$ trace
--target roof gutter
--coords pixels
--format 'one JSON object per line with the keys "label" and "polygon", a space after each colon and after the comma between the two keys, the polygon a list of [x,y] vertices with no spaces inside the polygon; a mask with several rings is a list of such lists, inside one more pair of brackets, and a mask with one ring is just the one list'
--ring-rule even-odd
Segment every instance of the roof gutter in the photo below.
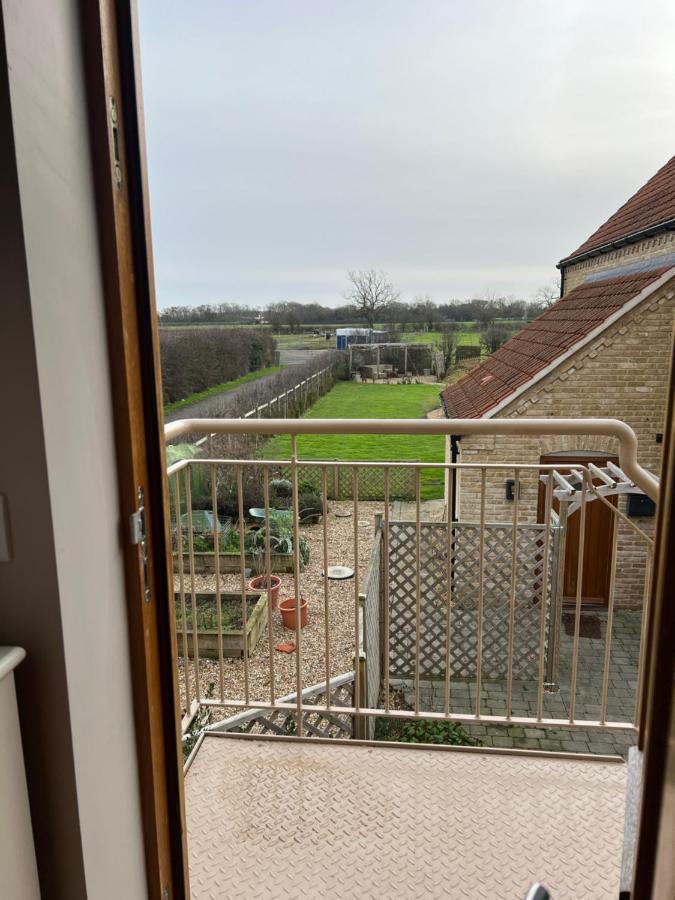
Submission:
{"label": "roof gutter", "polygon": [[630,243],[634,243],[664,231],[675,230],[675,218],[670,218],[664,221],[624,236],[615,240],[597,246],[578,254],[574,254],[561,260],[556,264],[556,268],[563,270],[565,266],[577,263],[592,257],[604,254],[620,248]]}

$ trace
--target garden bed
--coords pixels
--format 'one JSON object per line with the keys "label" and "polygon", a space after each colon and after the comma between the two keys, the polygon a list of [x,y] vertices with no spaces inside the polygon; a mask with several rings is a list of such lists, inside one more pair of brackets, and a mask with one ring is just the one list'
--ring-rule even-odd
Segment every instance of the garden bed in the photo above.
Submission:
{"label": "garden bed", "polygon": [[[233,592],[221,592],[221,612],[223,657],[243,658],[244,654],[243,622],[241,593]],[[196,611],[199,657],[218,659],[219,638],[218,633],[218,611],[215,591],[196,593]],[[253,653],[268,621],[268,594],[264,593],[246,593],[247,615],[247,651],[249,655]],[[186,591],[185,600],[185,628],[187,639],[187,653],[191,659],[194,653],[193,640],[193,615],[191,595]],[[175,592],[176,622],[179,656],[184,653],[182,609],[179,592]]]}
{"label": "garden bed", "polygon": [[[212,550],[211,552],[193,552],[195,574],[215,574],[215,556]],[[293,573],[293,553],[271,553],[271,568],[273,573]],[[219,553],[220,574],[240,573],[241,569],[241,557],[239,553]],[[245,568],[255,571],[260,567],[260,554],[245,554]],[[183,560],[184,573],[190,573],[190,560],[189,553],[183,553]],[[177,572],[178,566],[176,553],[174,553],[174,567]],[[300,564],[300,571],[305,570],[301,559]]]}

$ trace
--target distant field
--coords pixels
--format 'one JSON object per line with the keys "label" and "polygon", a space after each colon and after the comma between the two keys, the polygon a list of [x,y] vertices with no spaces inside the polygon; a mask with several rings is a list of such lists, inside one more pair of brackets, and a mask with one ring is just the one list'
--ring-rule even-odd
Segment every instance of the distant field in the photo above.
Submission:
{"label": "distant field", "polygon": [[200,392],[195,393],[181,400],[165,405],[164,412],[169,413],[176,411],[200,401],[221,393],[225,393],[244,384],[258,380],[268,375],[274,374],[282,369],[282,366],[275,366],[262,369],[249,373],[235,380],[213,386]]}
{"label": "distant field", "polygon": [[[318,336],[303,334],[273,334],[280,349],[333,349],[335,342],[334,337],[327,341],[323,335]],[[441,332],[436,330],[428,331],[410,331],[400,333],[399,340],[404,343],[419,344],[440,344],[442,336]],[[477,323],[464,323],[463,329],[457,333],[458,344],[480,344],[480,334]],[[387,330],[383,326],[378,326],[378,330]]]}
{"label": "distant field", "polygon": [[479,331],[462,331],[458,333],[457,340],[457,345],[467,345],[480,346],[481,342],[481,336]]}
{"label": "distant field", "polygon": [[[305,334],[286,334],[274,333],[273,336],[277,343],[279,349],[310,349],[315,350],[335,348],[335,339],[333,335],[336,327],[359,327],[342,325],[325,325],[315,327],[331,332],[331,338],[327,341],[323,333],[319,335]],[[457,333],[457,343],[461,345],[481,345],[480,326],[478,322],[459,322],[460,329]],[[439,330],[421,331],[400,332],[400,341],[408,343],[429,343],[440,344],[442,335]],[[224,328],[257,328],[266,326],[248,325],[244,326],[212,323],[202,324],[170,325],[162,325],[161,328],[182,329],[188,329],[209,327]],[[525,324],[521,321],[509,320],[498,320],[499,324],[511,326],[515,332]],[[381,323],[376,325],[376,330],[387,330],[388,325]]]}
{"label": "distant field", "polygon": [[319,350],[335,348],[335,338],[333,337],[327,341],[323,335],[316,336],[309,334],[275,334],[273,336],[277,343],[279,349],[317,349]]}
{"label": "distant field", "polygon": [[[315,404],[305,418],[421,418],[431,409],[439,405],[439,385],[395,385],[340,382]],[[444,441],[441,436],[394,436],[362,435],[341,436],[319,435],[298,437],[298,452],[301,459],[389,460],[408,460],[443,463],[445,458]],[[423,500],[443,497],[444,481],[442,469],[422,472],[421,493]],[[265,446],[264,455],[269,458],[290,458],[290,437],[272,438]]]}

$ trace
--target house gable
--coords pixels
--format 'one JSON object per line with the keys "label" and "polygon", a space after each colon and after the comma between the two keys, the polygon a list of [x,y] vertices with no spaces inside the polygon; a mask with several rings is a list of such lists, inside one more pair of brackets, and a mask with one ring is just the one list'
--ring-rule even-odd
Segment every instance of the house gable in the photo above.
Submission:
{"label": "house gable", "polygon": [[628,312],[644,302],[675,275],[675,269],[658,267],[625,274],[591,278],[567,294],[481,364],[441,394],[441,402],[448,418],[472,418],[495,415],[542,379],[565,364],[567,360]]}

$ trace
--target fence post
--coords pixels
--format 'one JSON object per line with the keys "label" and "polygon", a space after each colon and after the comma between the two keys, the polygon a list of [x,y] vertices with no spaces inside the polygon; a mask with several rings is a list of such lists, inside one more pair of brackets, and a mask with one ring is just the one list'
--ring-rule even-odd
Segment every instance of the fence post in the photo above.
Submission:
{"label": "fence post", "polygon": [[[359,593],[359,610],[360,626],[359,631],[360,645],[356,650],[354,661],[355,671],[357,665],[359,669],[359,693],[358,702],[356,696],[354,706],[367,707],[367,697],[365,643],[365,606],[366,598],[364,594]],[[354,715],[353,720],[353,738],[359,740],[366,740],[368,731],[368,716]],[[356,688],[356,679],[354,685],[354,692]]]}
{"label": "fence post", "polygon": [[[339,491],[339,467],[336,465],[334,465],[333,470],[333,500],[340,500]],[[336,460],[333,461],[337,462]]]}

